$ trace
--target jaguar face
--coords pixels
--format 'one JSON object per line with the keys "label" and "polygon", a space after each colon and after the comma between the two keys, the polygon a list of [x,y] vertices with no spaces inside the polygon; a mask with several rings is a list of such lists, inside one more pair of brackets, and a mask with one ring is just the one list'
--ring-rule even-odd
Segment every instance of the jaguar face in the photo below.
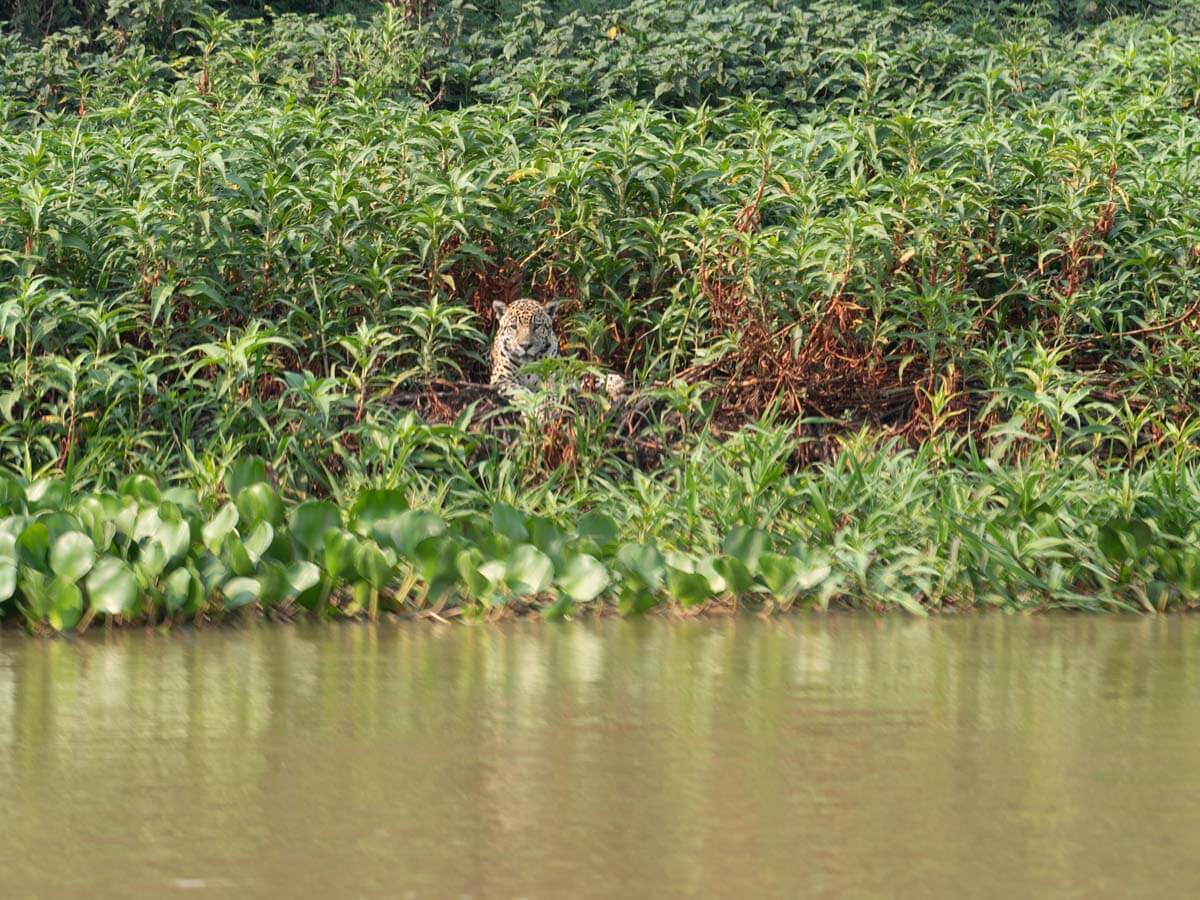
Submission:
{"label": "jaguar face", "polygon": [[557,353],[557,339],[554,333],[552,315],[559,301],[543,305],[531,299],[524,298],[508,304],[498,301],[492,305],[499,317],[496,341],[505,356],[517,363],[534,361]]}

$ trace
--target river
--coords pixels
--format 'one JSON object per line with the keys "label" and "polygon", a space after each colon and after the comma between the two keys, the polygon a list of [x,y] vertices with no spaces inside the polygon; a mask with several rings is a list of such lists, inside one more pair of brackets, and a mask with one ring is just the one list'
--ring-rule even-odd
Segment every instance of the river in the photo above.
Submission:
{"label": "river", "polygon": [[8,851],[0,873],[0,896],[523,897],[1186,897],[1200,892],[1200,624],[1181,618],[967,616],[932,620],[833,615],[820,617],[575,622],[443,627],[421,623],[283,626],[90,634],[83,640],[44,640],[0,633],[0,802]]}

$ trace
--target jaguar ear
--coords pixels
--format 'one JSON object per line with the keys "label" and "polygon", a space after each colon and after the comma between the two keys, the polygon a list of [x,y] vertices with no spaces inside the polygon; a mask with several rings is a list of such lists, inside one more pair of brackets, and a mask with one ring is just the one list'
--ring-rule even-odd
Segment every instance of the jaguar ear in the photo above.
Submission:
{"label": "jaguar ear", "polygon": [[554,317],[558,309],[565,301],[562,299],[558,299],[547,302],[543,305],[543,309],[552,317]]}
{"label": "jaguar ear", "polygon": [[508,306],[508,304],[502,301],[497,300],[492,302],[492,308],[497,317],[498,318],[503,316]]}

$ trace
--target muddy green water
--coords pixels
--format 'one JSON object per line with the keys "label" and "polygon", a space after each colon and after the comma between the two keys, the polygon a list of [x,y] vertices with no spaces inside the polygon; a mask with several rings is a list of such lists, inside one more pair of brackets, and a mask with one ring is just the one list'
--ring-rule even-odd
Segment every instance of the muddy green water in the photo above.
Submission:
{"label": "muddy green water", "polygon": [[287,627],[102,635],[68,643],[0,634],[0,803],[6,852],[0,870],[0,896],[91,897],[197,895],[284,897],[1191,897],[1200,890],[1200,620],[1106,618],[967,618],[933,622],[836,616],[823,619],[617,622],[441,628],[423,625]]}

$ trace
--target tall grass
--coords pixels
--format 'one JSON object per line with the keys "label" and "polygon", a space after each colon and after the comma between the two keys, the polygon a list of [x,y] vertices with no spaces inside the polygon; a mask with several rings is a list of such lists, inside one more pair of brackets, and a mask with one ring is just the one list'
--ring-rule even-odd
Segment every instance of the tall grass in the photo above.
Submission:
{"label": "tall grass", "polygon": [[[363,491],[386,489],[451,521],[499,502],[566,527],[602,507],[625,542],[708,558],[739,523],[828,562],[822,597],[874,605],[964,603],[1151,607],[1192,602],[1189,512],[1195,510],[1200,284],[1200,5],[1043,6],[1022,17],[996,9],[833,2],[728,5],[637,0],[570,12],[539,4],[469,13],[452,4],[358,10],[353,16],[240,19],[198,8],[167,48],[110,33],[61,32],[36,45],[11,33],[0,42],[0,464],[22,483],[10,489],[13,540],[43,515],[77,516],[81,491],[103,496],[135,472],[191,493],[193,532],[229,497],[228,479],[239,459],[262,457],[284,505],[329,498],[345,518]],[[482,389],[492,301],[525,295],[570,299],[558,324],[568,357],[623,372],[638,388],[630,403],[612,410],[564,397],[552,428],[521,427]],[[673,589],[704,599],[745,594],[680,564]],[[116,555],[136,569],[141,537],[127,534]]]}

